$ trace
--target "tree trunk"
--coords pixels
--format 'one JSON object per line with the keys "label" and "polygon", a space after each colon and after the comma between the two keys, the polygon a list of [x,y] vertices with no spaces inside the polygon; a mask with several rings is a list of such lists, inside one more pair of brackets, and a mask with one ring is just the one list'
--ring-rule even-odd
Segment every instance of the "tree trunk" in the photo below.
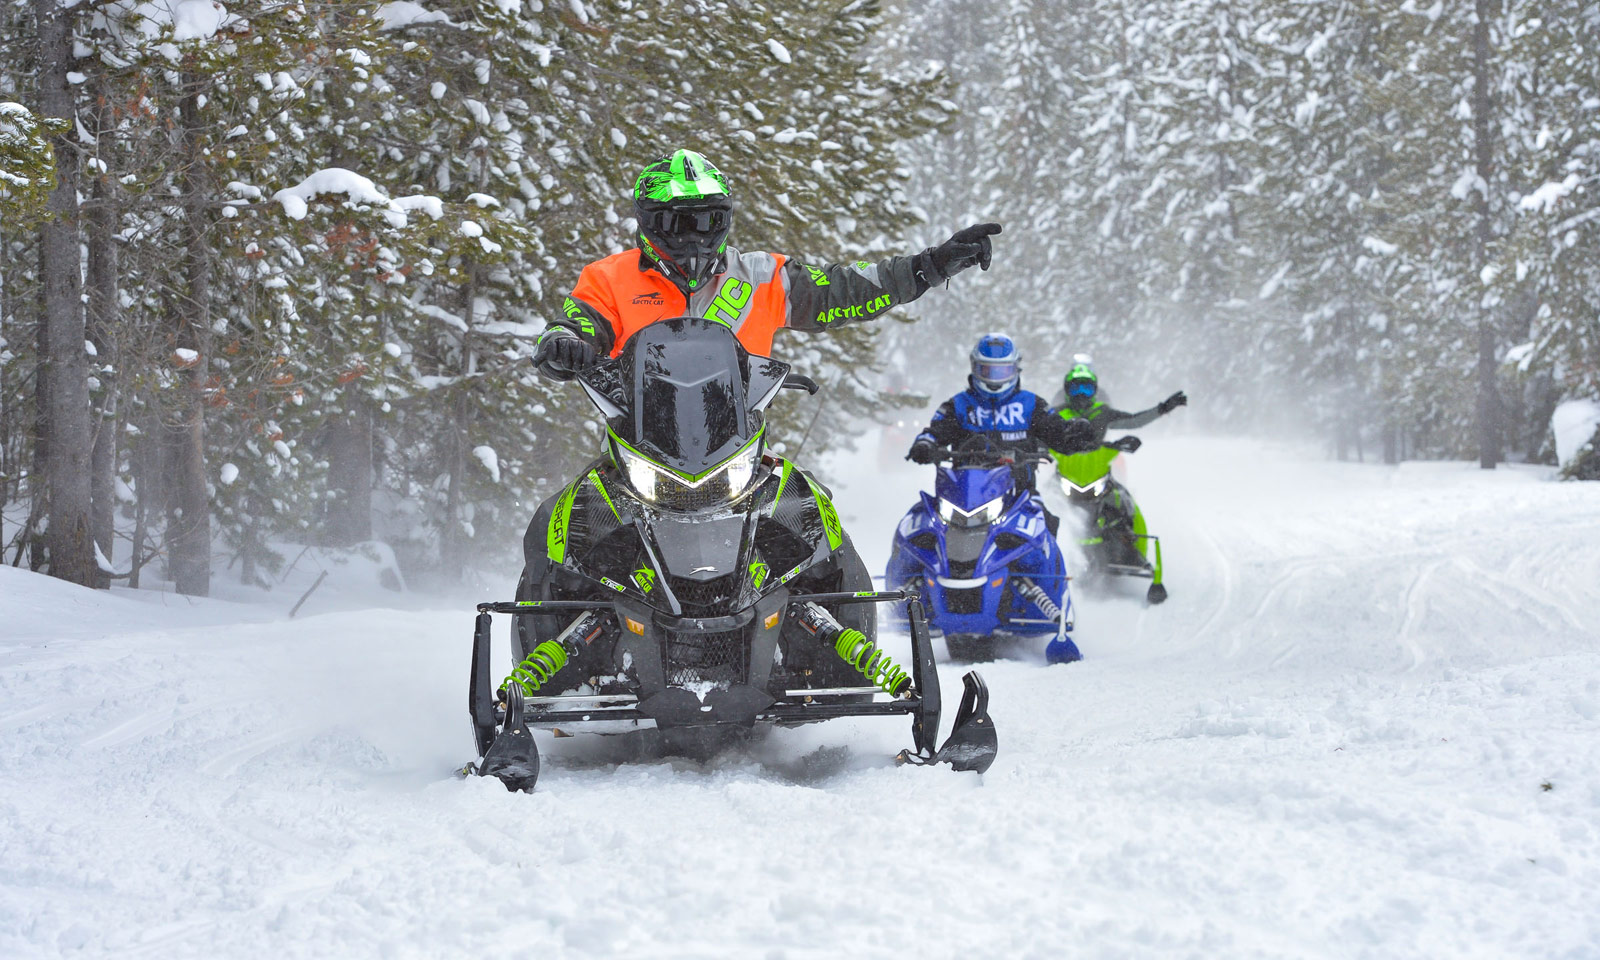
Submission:
{"label": "tree trunk", "polygon": [[204,443],[203,392],[207,383],[209,332],[209,299],[210,265],[206,216],[207,185],[200,136],[199,99],[204,81],[194,73],[184,73],[180,114],[182,129],[182,156],[183,262],[187,290],[176,306],[176,345],[181,349],[193,352],[192,359],[183,359],[187,389],[179,388],[177,425],[168,430],[171,497],[166,542],[172,575],[178,592],[190,596],[208,596],[210,575],[210,531]]}
{"label": "tree trunk", "polygon": [[346,410],[343,416],[335,419],[330,428],[330,483],[339,496],[330,506],[326,535],[332,545],[345,546],[372,539],[371,516],[374,462],[373,447],[373,421],[371,409],[354,383],[346,390]]}
{"label": "tree trunk", "polygon": [[152,417],[147,421],[140,440],[132,449],[132,469],[135,485],[135,523],[131,554],[129,588],[138,589],[145,557],[144,552],[148,536],[149,511],[157,506],[159,468],[156,462],[162,452],[162,435],[156,418]]}
{"label": "tree trunk", "polygon": [[[91,397],[94,440],[91,457],[92,536],[108,563],[114,565],[115,460],[117,451],[116,408],[117,380],[121,378],[115,363],[113,330],[117,315],[118,269],[115,232],[117,219],[105,176],[101,175],[95,183],[93,204],[88,214],[87,319],[88,340],[96,347],[97,359],[93,365],[100,387]],[[109,586],[109,577],[102,572],[95,585],[104,588]],[[101,143],[109,135],[101,131]]]}
{"label": "tree trunk", "polygon": [[[81,261],[78,200],[79,163],[74,125],[66,134],[53,137],[58,181],[47,202],[51,218],[41,227],[40,271],[44,312],[39,333],[42,380],[39,398],[41,438],[46,442],[44,484],[48,486],[49,510],[46,536],[50,575],[79,584],[92,586],[98,576],[91,536],[90,419],[85,348],[85,319],[81,293]],[[73,67],[72,13],[55,0],[34,0],[39,32],[39,84],[42,115],[75,121],[74,91],[66,78]]]}
{"label": "tree trunk", "polygon": [[450,433],[444,444],[449,474],[446,509],[446,527],[441,548],[445,576],[459,579],[463,575],[467,554],[467,547],[464,527],[463,482],[467,467],[466,448],[469,427],[468,404],[465,393],[466,385],[459,385],[452,400],[452,414],[446,426]]}
{"label": "tree trunk", "polygon": [[[1473,66],[1474,77],[1473,114],[1476,172],[1481,182],[1476,201],[1477,225],[1477,255],[1475,267],[1480,271],[1487,266],[1489,245],[1493,238],[1492,212],[1487,195],[1494,176],[1492,114],[1490,22],[1494,0],[1476,0],[1473,45],[1474,49]],[[1497,345],[1493,319],[1486,308],[1479,307],[1478,339],[1477,392],[1475,416],[1481,469],[1493,469],[1501,460],[1500,404],[1497,389]]]}

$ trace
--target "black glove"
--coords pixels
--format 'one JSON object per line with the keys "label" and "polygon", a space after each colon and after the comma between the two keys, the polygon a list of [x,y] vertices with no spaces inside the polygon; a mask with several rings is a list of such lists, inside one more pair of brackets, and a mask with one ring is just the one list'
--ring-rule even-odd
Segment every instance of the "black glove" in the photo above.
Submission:
{"label": "black glove", "polygon": [[1122,452],[1131,453],[1135,452],[1141,447],[1142,443],[1138,437],[1129,435],[1121,438],[1108,445]]}
{"label": "black glove", "polygon": [[934,462],[935,456],[935,445],[933,441],[927,438],[917,438],[911,447],[906,459],[919,464],[930,464]]}
{"label": "black glove", "polygon": [[1061,421],[1068,449],[1057,448],[1059,452],[1070,454],[1095,450],[1100,448],[1104,433],[1094,422],[1085,418],[1076,417]]}
{"label": "black glove", "polygon": [[595,348],[572,331],[557,326],[544,334],[539,341],[533,362],[542,373],[550,378],[563,381],[572,379],[577,373],[591,365],[595,358]]}
{"label": "black glove", "polygon": [[1186,406],[1188,401],[1186,394],[1180,390],[1161,402],[1157,407],[1159,413],[1165,415],[1180,406]]}
{"label": "black glove", "polygon": [[923,260],[921,272],[925,280],[931,285],[939,281],[947,280],[973,265],[978,265],[984,270],[989,270],[992,258],[991,236],[1002,232],[1000,223],[979,223],[957,231],[950,239],[938,246],[925,250],[921,256]]}

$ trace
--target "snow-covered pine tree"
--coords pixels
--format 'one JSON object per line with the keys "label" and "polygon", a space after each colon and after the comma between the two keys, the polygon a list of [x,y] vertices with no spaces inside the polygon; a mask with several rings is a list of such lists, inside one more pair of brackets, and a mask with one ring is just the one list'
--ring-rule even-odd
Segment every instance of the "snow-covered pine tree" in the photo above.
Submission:
{"label": "snow-covered pine tree", "polygon": [[1528,450],[1549,455],[1549,419],[1556,403],[1565,398],[1600,398],[1600,189],[1600,117],[1594,107],[1600,100],[1600,64],[1585,53],[1600,43],[1600,5],[1590,0],[1569,0],[1542,5],[1537,14],[1515,24],[1521,62],[1529,66],[1517,79],[1516,92],[1526,111],[1508,134],[1519,141],[1517,177],[1523,194],[1516,198],[1520,222],[1504,257],[1507,274],[1535,292],[1524,324],[1513,328],[1510,338],[1519,344],[1511,355],[1521,376],[1523,411],[1521,437]]}

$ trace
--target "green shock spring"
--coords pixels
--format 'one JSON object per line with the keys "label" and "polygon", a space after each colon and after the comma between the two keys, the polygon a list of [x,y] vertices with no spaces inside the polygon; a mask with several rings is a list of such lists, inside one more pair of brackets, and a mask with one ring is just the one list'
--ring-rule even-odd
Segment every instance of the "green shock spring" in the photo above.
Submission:
{"label": "green shock spring", "polygon": [[835,644],[838,654],[872,683],[893,696],[898,696],[910,678],[904,670],[890,659],[875,642],[868,640],[862,632],[847,628],[840,633]]}
{"label": "green shock spring", "polygon": [[520,685],[525,695],[531,696],[567,663],[568,655],[561,645],[553,641],[544,641],[536,646],[534,650],[511,672],[502,688],[514,682]]}

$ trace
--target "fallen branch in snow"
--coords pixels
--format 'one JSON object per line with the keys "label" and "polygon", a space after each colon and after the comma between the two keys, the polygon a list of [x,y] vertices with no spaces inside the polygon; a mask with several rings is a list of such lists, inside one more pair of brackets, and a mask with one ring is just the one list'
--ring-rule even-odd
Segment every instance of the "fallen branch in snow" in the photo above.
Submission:
{"label": "fallen branch in snow", "polygon": [[324,569],[319,575],[317,579],[300,598],[291,610],[288,616],[292,619],[298,611],[311,595],[328,576],[328,572]]}

